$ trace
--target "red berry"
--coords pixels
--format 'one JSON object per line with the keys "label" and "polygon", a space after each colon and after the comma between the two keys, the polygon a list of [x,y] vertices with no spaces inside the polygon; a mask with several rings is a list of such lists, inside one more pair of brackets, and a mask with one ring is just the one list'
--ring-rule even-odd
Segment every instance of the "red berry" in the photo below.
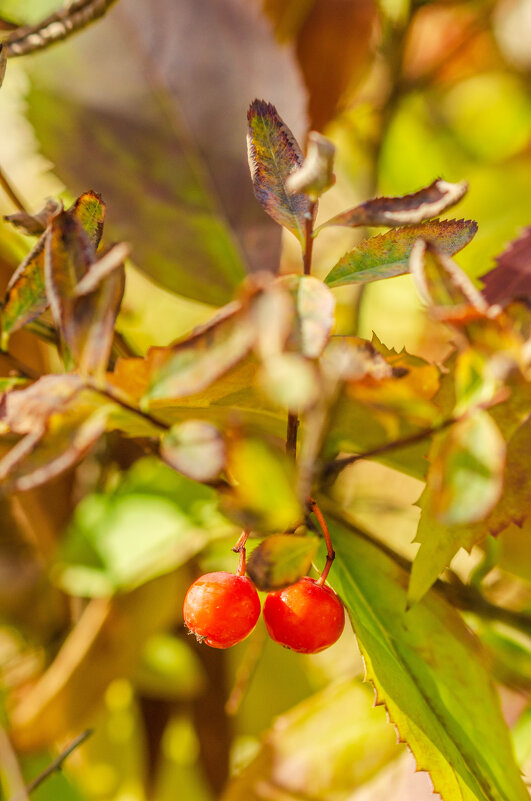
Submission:
{"label": "red berry", "polygon": [[337,594],[328,586],[318,584],[316,580],[309,577],[304,577],[296,583],[282,590],[269,593],[265,602],[263,612],[267,629],[273,640],[299,653],[316,653],[325,649],[337,641],[344,629],[344,608]]}
{"label": "red berry", "polygon": [[203,575],[192,584],[187,593],[184,602],[184,623],[191,632],[214,648],[226,649],[246,638],[254,628],[260,615],[260,603],[256,589],[247,577],[221,571]]}

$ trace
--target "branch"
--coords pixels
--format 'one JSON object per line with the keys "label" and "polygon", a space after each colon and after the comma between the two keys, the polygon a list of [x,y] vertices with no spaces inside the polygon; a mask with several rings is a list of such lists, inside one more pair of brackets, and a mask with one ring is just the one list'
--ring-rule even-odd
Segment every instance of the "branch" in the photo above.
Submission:
{"label": "branch", "polygon": [[430,428],[423,429],[416,433],[400,440],[396,440],[374,448],[368,451],[334,460],[324,465],[321,474],[322,479],[326,480],[334,476],[349,465],[361,460],[367,459],[410,446],[429,438],[455,423],[459,421],[461,418],[450,417],[439,424]]}
{"label": "branch", "polygon": [[25,790],[25,795],[19,794],[15,795],[10,801],[20,801],[42,784],[46,779],[56,771],[60,771],[64,762],[69,755],[92,735],[93,731],[91,729],[87,729],[72,741],[68,747],[39,774],[28,784]]}
{"label": "branch", "polygon": [[8,57],[13,57],[25,55],[45,48],[68,37],[103,16],[117,0],[74,0],[67,7],[49,16],[34,26],[25,26],[14,31],[5,39]]}
{"label": "branch", "polygon": [[[481,618],[504,623],[519,631],[531,637],[531,614],[502,607],[487,600],[475,587],[466,584],[452,572],[450,581],[437,580],[433,585],[433,589],[444,597],[458,609],[471,612]],[[409,574],[412,567],[411,561],[396,552],[388,546],[354,524],[341,514],[334,510],[331,499],[327,498],[325,504],[321,503],[324,507],[328,516],[360,538],[375,546]]]}

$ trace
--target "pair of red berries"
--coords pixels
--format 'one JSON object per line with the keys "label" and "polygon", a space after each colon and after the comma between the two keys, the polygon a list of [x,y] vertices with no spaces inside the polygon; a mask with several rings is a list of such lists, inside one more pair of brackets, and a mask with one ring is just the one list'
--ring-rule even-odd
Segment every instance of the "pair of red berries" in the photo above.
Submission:
{"label": "pair of red berries", "polygon": [[[263,611],[267,631],[274,641],[299,653],[318,653],[337,641],[344,628],[344,608],[337,594],[322,582],[305,576],[296,583],[278,591],[269,593],[266,598]],[[224,572],[207,573],[196,580],[188,590],[184,603],[184,622],[188,629],[214,648],[225,649],[245,639],[255,627],[260,614],[260,603],[257,591],[250,579],[245,576]]]}

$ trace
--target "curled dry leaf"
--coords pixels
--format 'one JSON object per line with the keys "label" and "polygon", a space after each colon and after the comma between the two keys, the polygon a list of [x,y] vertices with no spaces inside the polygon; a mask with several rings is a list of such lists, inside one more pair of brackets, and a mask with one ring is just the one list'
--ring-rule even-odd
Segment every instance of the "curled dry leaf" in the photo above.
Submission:
{"label": "curled dry leaf", "polygon": [[329,339],[334,323],[335,297],[326,285],[320,280],[312,276],[304,276],[288,275],[279,279],[279,284],[289,290],[293,297],[295,305],[296,321],[296,326],[292,336],[292,344],[295,349],[308,358],[316,358],[321,354]]}
{"label": "curled dry leaf", "polygon": [[248,132],[247,137],[249,166],[255,195],[266,212],[278,223],[292,232],[303,245],[305,238],[305,229],[306,217],[310,212],[310,201],[307,195],[301,193],[289,194],[286,183],[290,175],[303,165],[303,156],[299,146],[290,130],[283,121],[273,105],[262,100],[254,100],[248,111]]}
{"label": "curled dry leaf", "polygon": [[360,246],[346,253],[332,269],[324,281],[332,287],[350,284],[359,284],[401,275],[407,272],[410,254],[416,240],[420,238],[433,243],[444,253],[452,255],[460,250],[471,241],[477,231],[477,223],[470,220],[457,220],[435,220],[418,225],[394,229],[383,234],[372,237],[362,242]]}
{"label": "curled dry leaf", "polygon": [[447,209],[459,202],[468,190],[467,182],[451,183],[438,179],[428,186],[414,193],[399,197],[380,197],[372,199],[354,208],[350,209],[335,216],[321,225],[318,230],[330,226],[344,226],[348,227],[367,226],[399,226],[417,224],[437,216]]}
{"label": "curled dry leaf", "polygon": [[482,314],[487,313],[488,305],[484,298],[461,268],[444,252],[433,243],[419,240],[414,244],[410,254],[409,267],[419,294],[425,303],[438,307],[455,306],[475,309]]}
{"label": "curled dry leaf", "polygon": [[291,194],[302,192],[308,195],[313,202],[336,183],[333,171],[335,147],[331,141],[316,131],[311,131],[308,136],[307,154],[301,167],[290,175],[286,182],[287,191]]}
{"label": "curled dry leaf", "polygon": [[161,441],[161,454],[164,460],[178,471],[189,477],[198,481],[209,481],[217,477],[224,467],[226,458],[226,452],[225,443],[218,428],[208,422],[197,420],[189,420],[183,423],[173,426]]}
{"label": "curled dry leaf", "polygon": [[[46,232],[39,239],[33,248],[13,274],[7,288],[2,313],[2,348],[6,348],[10,335],[46,310],[49,302],[46,291],[44,271]],[[69,211],[63,213],[80,223],[95,250],[100,242],[105,214],[105,205],[100,196],[91,190],[79,196]],[[50,212],[49,225],[53,220],[55,215]]]}
{"label": "curled dry leaf", "polygon": [[59,410],[64,404],[69,402],[83,387],[83,381],[78,375],[48,375],[42,377],[25,389],[8,392],[4,394],[0,402],[0,420],[9,431],[20,434],[34,433],[42,430],[51,414]]}
{"label": "curled dry leaf", "polygon": [[9,215],[4,216],[4,219],[25,234],[32,236],[39,236],[43,234],[51,218],[61,210],[61,204],[53,199],[48,199],[43,209],[35,214],[30,214],[26,212],[19,212]]}
{"label": "curled dry leaf", "polygon": [[281,589],[294,583],[307,574],[316,555],[319,547],[319,538],[311,535],[305,536],[278,534],[274,534],[268,537],[255,548],[247,560],[247,572],[258,589],[266,592]]}

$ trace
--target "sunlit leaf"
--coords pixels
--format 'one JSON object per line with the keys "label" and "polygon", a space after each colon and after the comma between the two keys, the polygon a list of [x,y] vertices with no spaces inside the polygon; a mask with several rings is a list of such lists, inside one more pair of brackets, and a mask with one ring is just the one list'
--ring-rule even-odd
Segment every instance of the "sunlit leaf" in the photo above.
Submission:
{"label": "sunlit leaf", "polygon": [[296,412],[307,409],[313,405],[319,396],[320,388],[319,376],[314,366],[300,355],[296,353],[287,352],[269,358],[263,362],[259,376],[260,384],[265,392],[272,401],[285,409]]}
{"label": "sunlit leaf", "polygon": [[503,493],[490,513],[484,520],[462,524],[445,524],[430,514],[432,490],[428,487],[420,498],[421,515],[416,540],[421,543],[412,568],[409,590],[410,601],[414,602],[420,599],[441,573],[449,564],[460,547],[470,550],[473,545],[481,541],[488,534],[499,534],[513,522],[521,526],[527,516],[531,497],[528,478],[529,474],[529,453],[531,453],[531,425],[525,421],[507,442],[507,449]]}
{"label": "sunlit leaf", "polygon": [[456,204],[465,194],[468,188],[468,183],[464,182],[454,184],[438,179],[430,185],[414,193],[400,197],[380,197],[372,199],[354,208],[338,214],[319,227],[338,226],[354,227],[359,226],[393,226],[414,225],[426,220],[437,216],[446,209]]}
{"label": "sunlit leaf", "polygon": [[335,177],[333,170],[335,147],[331,141],[317,132],[313,131],[308,134],[307,153],[302,166],[297,171],[290,174],[286,182],[287,191],[291,194],[302,192],[310,197],[314,201],[335,184]]}
{"label": "sunlit leaf", "polygon": [[330,337],[334,324],[335,298],[333,294],[323,282],[312,276],[299,276],[289,275],[279,279],[279,284],[289,290],[294,299],[297,322],[293,338],[295,348],[308,358],[316,358],[321,354]]}
{"label": "sunlit leaf", "polygon": [[484,284],[483,294],[489,303],[504,303],[515,298],[528,298],[531,292],[531,225],[523,231],[520,237],[513,241],[497,259],[497,266],[480,277]]}
{"label": "sunlit leaf", "polygon": [[485,411],[477,411],[467,418],[453,425],[436,439],[429,455],[430,467],[428,472],[424,503],[431,514],[442,522],[452,525],[479,521],[485,517],[495,505],[501,494],[505,459],[505,443],[497,427],[490,416]]}
{"label": "sunlit leaf", "polygon": [[91,241],[96,250],[101,242],[106,211],[106,205],[101,196],[93,191],[87,191],[78,197],[72,206],[69,211],[75,219],[79,222]]}
{"label": "sunlit leaf", "polygon": [[515,761],[508,730],[480,648],[454,609],[432,591],[422,602],[406,613],[407,573],[379,548],[333,521],[329,521],[337,557],[329,579],[347,606],[365,663],[367,677],[375,687],[379,703],[385,704],[391,720],[413,752],[419,769],[429,771],[435,789],[445,800],[486,801],[526,801],[528,794]]}
{"label": "sunlit leaf", "polygon": [[218,428],[207,422],[196,420],[190,420],[173,427],[163,438],[161,442],[161,456],[177,470],[190,477],[199,481],[207,481],[217,477],[225,465],[226,451],[224,441]]}
{"label": "sunlit leaf", "polygon": [[275,107],[271,104],[261,100],[255,100],[251,105],[248,112],[248,158],[255,195],[268,214],[277,222],[292,232],[303,245],[305,238],[305,221],[310,208],[309,198],[303,194],[292,194],[287,191],[286,182],[289,176],[302,166],[303,160],[302,152],[292,133],[280,117]]}
{"label": "sunlit leaf", "polygon": [[224,498],[224,509],[245,527],[256,529],[266,533],[284,531],[296,527],[302,520],[302,511],[295,493],[293,466],[281,452],[274,450],[258,439],[237,439],[228,444],[227,467],[230,478],[234,485],[232,492]]}
{"label": "sunlit leaf", "polygon": [[265,591],[281,589],[297,581],[308,573],[319,546],[319,538],[312,536],[284,535],[272,535],[259,544],[252,552],[247,561],[247,572],[258,589]]}
{"label": "sunlit leaf", "polygon": [[277,718],[271,730],[266,734],[259,753],[229,785],[222,801],[263,801],[265,793],[284,799],[307,798],[330,798],[345,799],[376,776],[383,766],[400,756],[402,749],[397,746],[395,733],[388,724],[383,709],[374,709],[374,693],[357,681],[342,681],[307,699],[291,710]]}
{"label": "sunlit leaf", "polygon": [[136,462],[132,469],[122,474],[113,492],[88,494],[78,506],[64,538],[55,571],[55,581],[68,593],[92,597],[102,596],[131,589],[159,575],[170,572],[197,554],[212,538],[232,533],[233,528],[219,512],[214,491],[184,477],[154,458],[146,458]]}
{"label": "sunlit leaf", "polygon": [[325,279],[328,286],[337,286],[354,283],[363,283],[392,277],[406,273],[408,269],[408,263],[412,248],[417,239],[422,238],[435,244],[443,253],[451,255],[459,251],[472,240],[477,230],[477,225],[474,221],[456,220],[436,220],[426,223],[392,230],[386,233],[364,240],[360,246],[346,253],[334,267]]}

